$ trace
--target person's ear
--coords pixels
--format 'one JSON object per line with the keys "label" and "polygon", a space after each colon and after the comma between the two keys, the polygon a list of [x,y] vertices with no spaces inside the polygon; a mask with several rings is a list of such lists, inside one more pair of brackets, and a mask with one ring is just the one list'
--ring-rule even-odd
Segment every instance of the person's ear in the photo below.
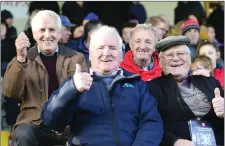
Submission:
{"label": "person's ear", "polygon": [[216,59],[218,60],[220,57],[220,52],[218,50],[216,53]]}

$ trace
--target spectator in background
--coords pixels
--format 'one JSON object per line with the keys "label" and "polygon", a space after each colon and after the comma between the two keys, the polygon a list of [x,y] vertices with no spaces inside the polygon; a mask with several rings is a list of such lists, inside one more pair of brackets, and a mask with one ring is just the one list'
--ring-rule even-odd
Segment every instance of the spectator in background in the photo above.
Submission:
{"label": "spectator in background", "polygon": [[178,36],[182,35],[182,32],[181,27],[184,22],[188,20],[192,20],[197,22],[199,25],[199,38],[200,40],[204,40],[208,39],[207,31],[207,27],[205,25],[205,18],[200,12],[196,11],[191,11],[186,14],[188,15],[184,17],[183,20],[181,20],[176,24],[172,27],[171,28],[168,33],[167,36]]}
{"label": "spectator in background", "polygon": [[133,1],[130,5],[130,10],[133,15],[138,21],[139,24],[145,23],[145,22],[147,18],[147,16],[145,8],[140,2],[141,1]]}
{"label": "spectator in background", "polygon": [[133,18],[133,14],[130,10],[130,4],[133,2],[129,1],[89,1],[87,11],[90,12],[94,12],[104,24],[116,27],[120,34],[121,34],[123,24],[129,20],[131,18]]}
{"label": "spectator in background", "polygon": [[38,44],[26,51],[30,46],[29,40],[25,34],[21,33],[17,38],[15,42],[17,54],[8,65],[2,84],[2,91],[4,95],[10,98],[15,98],[21,100],[20,111],[14,129],[15,133],[14,137],[18,146],[39,146],[37,145],[46,146],[60,144],[65,144],[64,140],[60,139],[56,133],[50,129],[46,128],[43,124],[40,118],[40,114],[43,104],[48,100],[49,96],[65,79],[74,74],[76,64],[80,64],[84,69],[86,66],[86,62],[83,54],[77,52],[58,44],[61,33],[61,21],[59,16],[55,12],[48,10],[41,10],[35,15],[31,21],[31,26],[34,37]]}
{"label": "spectator in background", "polygon": [[224,45],[218,41],[217,41],[215,36],[216,36],[214,27],[210,25],[208,25],[207,28],[208,36],[208,40],[213,43],[214,43],[218,46],[217,51],[217,68],[224,68],[224,60],[222,59],[223,57],[223,53],[222,55],[221,50],[223,50]]}
{"label": "spectator in background", "polygon": [[71,49],[74,49],[79,52],[84,54],[86,61],[88,64],[89,65],[90,65],[89,56],[89,49],[90,41],[90,37],[93,31],[101,27],[102,25],[102,23],[100,21],[92,20],[88,22],[87,23],[84,27],[84,34],[81,38],[77,39],[75,43],[74,42],[74,47]]}
{"label": "spectator in background", "polygon": [[177,6],[174,11],[175,11],[175,17],[174,24],[178,24],[177,23],[188,18],[188,15],[190,15],[190,13],[198,13],[200,17],[205,19],[206,17],[205,11],[204,10],[200,2],[198,1],[179,1]]}
{"label": "spectator in background", "polygon": [[122,39],[114,27],[103,26],[91,35],[90,50],[90,55],[91,67],[85,73],[76,64],[76,70],[74,75],[63,83],[56,92],[53,93],[48,101],[44,106],[41,114],[44,124],[58,131],[63,130],[66,125],[70,124],[72,128],[70,129],[71,134],[68,139],[70,145],[110,146],[120,145],[123,146],[158,146],[162,138],[163,132],[163,124],[157,110],[157,104],[149,92],[147,85],[142,81],[141,81],[139,76],[128,72],[120,68],[119,66],[122,59]]}
{"label": "spectator in background", "polygon": [[162,38],[165,38],[166,37],[169,30],[171,26],[170,27],[170,22],[168,16],[165,14],[160,14],[159,16],[160,18],[161,16],[162,20],[163,18],[166,23],[166,35]]}
{"label": "spectator in background", "polygon": [[95,13],[91,12],[86,15],[88,16],[85,16],[84,20],[83,18],[83,23],[82,23],[84,27],[89,21],[93,20],[98,21],[99,21],[99,18]]}
{"label": "spectator in background", "polygon": [[159,40],[163,39],[166,35],[168,27],[167,25],[168,25],[166,20],[159,16],[153,16],[149,18],[146,22],[146,23],[151,24],[156,33],[156,34],[158,38],[158,40]]}
{"label": "spectator in background", "polygon": [[122,30],[122,37],[124,46],[123,47],[123,51],[124,49],[126,54],[130,49],[129,43],[130,39],[130,36],[132,29],[138,24],[134,23],[128,22],[124,24]]}
{"label": "spectator in background", "polygon": [[217,52],[218,46],[216,44],[206,40],[205,41],[201,41],[198,46],[197,51],[197,55],[205,55],[209,57],[211,59],[213,67],[213,74],[212,74],[220,83],[220,84],[224,90],[224,68],[216,68],[217,60],[218,56],[217,58]]}
{"label": "spectator in background", "polygon": [[76,40],[77,39],[83,36],[84,30],[84,26],[83,25],[79,25],[79,26],[72,27],[72,39]]}
{"label": "spectator in background", "polygon": [[82,36],[83,36],[84,32],[84,26],[90,21],[94,20],[95,21],[99,21],[99,18],[95,13],[91,12],[87,14],[83,20],[82,24],[78,26],[73,28],[72,33],[73,31],[73,38],[76,39]]}
{"label": "spectator in background", "polygon": [[184,36],[172,36],[166,38],[162,40],[156,44],[156,48],[159,52],[159,59],[160,65],[163,71],[163,75],[148,82],[150,91],[156,99],[158,103],[158,109],[162,117],[164,125],[164,135],[162,140],[160,146],[191,146],[195,145],[191,138],[189,123],[190,120],[198,119],[209,122],[211,124],[214,135],[215,133],[216,145],[224,145],[224,100],[223,95],[224,92],[218,81],[215,78],[202,76],[201,75],[195,76],[189,74],[190,69],[191,65],[191,60],[190,51],[188,47],[189,39]]}
{"label": "spectator in background", "polygon": [[223,52],[224,48],[224,44],[223,44],[216,39],[216,35],[215,30],[213,26],[209,24],[210,25],[207,25],[208,39],[210,42],[217,44],[217,45],[219,48],[220,55],[221,57],[220,58],[222,59],[224,55],[223,54],[224,50]]}
{"label": "spectator in background", "polygon": [[190,40],[190,45],[188,46],[191,52],[191,57],[192,61],[196,56],[196,53],[197,47],[199,40],[199,25],[196,21],[192,20],[188,20],[184,21],[184,22],[181,27],[182,33],[183,35],[188,37]]}
{"label": "spectator in background", "polygon": [[7,30],[6,37],[9,38],[16,39],[17,35],[17,31],[15,27],[13,25],[13,16],[11,12],[7,10],[2,10],[1,13],[1,19],[5,20],[5,21],[7,24]]}
{"label": "spectator in background", "polygon": [[199,25],[199,38],[200,40],[204,40],[208,39],[207,27],[205,25],[205,21],[206,21],[205,17],[202,17],[200,13],[196,12],[190,12],[188,16],[187,20],[192,20],[196,21]]}
{"label": "spectator in background", "polygon": [[[214,27],[216,35],[216,39],[223,44],[224,44],[224,1],[220,1],[222,2],[218,2],[218,4],[216,8],[209,16],[207,19],[207,25],[212,25]],[[224,49],[222,49],[221,51],[222,55],[224,53]]]}
{"label": "spectator in background", "polygon": [[208,57],[205,55],[200,55],[196,56],[192,62],[191,67],[191,72],[195,72],[199,70],[204,69],[209,76],[213,74],[213,69],[212,60]]}
{"label": "spectator in background", "polygon": [[62,15],[63,15],[67,16],[72,23],[77,25],[78,26],[82,25],[84,17],[87,15],[86,5],[90,2],[84,1],[65,1],[62,6]]}
{"label": "spectator in background", "polygon": [[[7,31],[9,31],[8,26],[5,20],[6,19],[1,19],[1,77],[3,77],[5,73],[8,63],[16,56],[15,37],[14,35],[14,37],[7,35]],[[8,98],[4,96],[3,97],[4,101],[2,107],[4,108],[5,112],[5,119],[7,124],[11,126],[13,126],[15,123],[20,109],[18,104],[20,100]]]}
{"label": "spectator in background", "polygon": [[138,24],[131,32],[129,45],[130,45],[131,50],[126,53],[124,58],[121,64],[121,67],[130,72],[138,74],[142,77],[142,80],[147,81],[155,78],[159,76],[161,76],[161,71],[162,71],[159,65],[157,52],[156,54],[155,49],[155,45],[158,39],[155,32],[153,27],[151,25],[147,24]]}
{"label": "spectator in background", "polygon": [[60,15],[60,17],[62,25],[61,32],[61,36],[59,42],[61,44],[73,50],[76,50],[77,49],[76,42],[72,39],[71,38],[71,27],[74,27],[75,25],[71,23],[69,19],[65,16],[64,15]]}
{"label": "spectator in background", "polygon": [[8,36],[7,35],[7,31],[10,30],[6,28],[8,28],[7,22],[6,24],[5,19],[1,19],[1,75],[4,76],[5,71],[9,62],[16,56],[15,40],[16,39]]}

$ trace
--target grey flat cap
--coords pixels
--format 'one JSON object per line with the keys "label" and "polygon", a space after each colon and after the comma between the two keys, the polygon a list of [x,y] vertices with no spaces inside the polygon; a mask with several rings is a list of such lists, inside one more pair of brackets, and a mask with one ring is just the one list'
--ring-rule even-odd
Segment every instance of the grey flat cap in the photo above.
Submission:
{"label": "grey flat cap", "polygon": [[166,38],[161,40],[160,41],[156,43],[155,49],[159,51],[157,52],[166,51],[170,46],[175,45],[189,45],[190,41],[188,37],[184,36],[170,36]]}

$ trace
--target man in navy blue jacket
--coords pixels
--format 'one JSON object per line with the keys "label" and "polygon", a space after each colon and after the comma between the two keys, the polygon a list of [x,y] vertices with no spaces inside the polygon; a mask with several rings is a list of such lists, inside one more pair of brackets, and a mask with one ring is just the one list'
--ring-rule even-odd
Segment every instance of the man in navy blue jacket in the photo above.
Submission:
{"label": "man in navy blue jacket", "polygon": [[90,51],[89,58],[91,62],[91,68],[86,72],[82,72],[81,66],[77,64],[75,74],[61,85],[58,90],[52,94],[48,102],[44,105],[41,117],[45,125],[57,131],[62,131],[67,125],[71,125],[71,134],[68,139],[68,140],[71,145],[110,146],[158,146],[163,136],[163,124],[160,116],[157,110],[157,104],[155,98],[151,95],[145,82],[141,81],[139,75],[133,74],[119,68],[122,57],[122,40],[115,28],[107,26],[103,26],[91,34]]}

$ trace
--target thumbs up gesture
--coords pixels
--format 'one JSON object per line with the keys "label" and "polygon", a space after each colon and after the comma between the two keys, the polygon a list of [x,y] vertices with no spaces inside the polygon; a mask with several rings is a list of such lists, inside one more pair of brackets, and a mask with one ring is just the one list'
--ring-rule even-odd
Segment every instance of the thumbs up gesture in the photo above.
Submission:
{"label": "thumbs up gesture", "polygon": [[81,92],[88,91],[90,89],[91,85],[92,85],[93,79],[89,73],[83,72],[82,71],[80,64],[76,64],[76,68],[75,73],[73,76],[74,83],[78,91]]}
{"label": "thumbs up gesture", "polygon": [[217,116],[222,118],[223,116],[224,118],[224,98],[220,96],[220,92],[219,88],[215,88],[214,93],[215,93],[215,97],[212,101],[213,107],[215,112]]}

